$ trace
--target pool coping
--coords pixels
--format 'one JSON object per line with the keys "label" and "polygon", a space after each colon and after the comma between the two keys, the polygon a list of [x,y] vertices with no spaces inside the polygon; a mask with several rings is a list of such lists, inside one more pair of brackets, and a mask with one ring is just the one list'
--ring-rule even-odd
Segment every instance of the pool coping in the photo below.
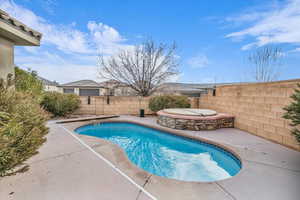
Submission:
{"label": "pool coping", "polygon": [[[96,139],[102,142],[102,143],[109,144],[110,148],[111,148],[121,154],[121,158],[119,158],[119,161],[127,162],[125,163],[131,167],[129,168],[133,170],[135,174],[142,174],[146,177],[152,176],[160,180],[171,182],[178,184],[204,184],[219,183],[230,179],[234,179],[236,177],[240,175],[243,170],[244,162],[241,156],[231,148],[226,145],[204,138],[200,138],[198,137],[185,134],[182,130],[172,129],[160,126],[160,125],[155,126],[144,122],[138,122],[133,120],[119,119],[113,118],[115,119],[102,119],[87,121],[77,121],[81,124],[75,124],[69,123],[72,127],[64,127],[69,130],[74,134],[82,136],[88,138],[88,137]],[[92,136],[85,135],[76,133],[75,130],[83,126],[97,124],[102,122],[119,122],[136,124],[142,126],[164,132],[168,134],[172,134],[181,137],[183,137],[197,141],[207,143],[217,147],[222,148],[236,157],[240,162],[241,168],[237,174],[229,178],[224,179],[215,181],[186,181],[163,177],[158,175],[152,174],[142,169],[130,161],[125,151],[120,147],[118,145],[104,139]],[[99,153],[103,157],[112,162],[110,158],[105,157]],[[135,176],[130,178],[135,179]],[[120,168],[121,172],[123,170]]]}
{"label": "pool coping", "polygon": [[120,116],[118,115],[111,115],[105,116],[99,115],[101,116],[83,117],[85,118],[80,117],[82,118],[76,118],[66,119],[60,120],[55,123],[60,124],[69,123],[76,122],[87,121],[96,120],[100,120],[105,119],[116,118]]}

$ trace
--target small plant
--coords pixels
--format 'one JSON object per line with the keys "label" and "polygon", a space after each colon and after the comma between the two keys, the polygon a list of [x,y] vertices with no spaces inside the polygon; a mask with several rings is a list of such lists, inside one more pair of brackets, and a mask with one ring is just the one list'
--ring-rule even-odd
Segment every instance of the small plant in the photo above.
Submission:
{"label": "small plant", "polygon": [[[295,93],[290,97],[293,99],[293,102],[289,105],[284,108],[284,109],[286,112],[283,116],[283,118],[290,120],[292,120],[291,121],[290,125],[294,127],[295,127],[292,131],[291,133],[296,137],[296,139],[300,145],[300,128],[299,130],[300,122],[300,91],[299,89],[295,89]],[[300,88],[300,84],[298,84],[298,88]]]}
{"label": "small plant", "polygon": [[152,111],[156,112],[163,109],[170,108],[190,108],[191,105],[190,104],[188,97],[184,96],[166,95],[162,96],[156,96],[151,98],[149,103],[149,107]]}
{"label": "small plant", "polygon": [[48,131],[48,129],[45,125],[47,117],[44,111],[34,99],[32,95],[23,93],[8,89],[2,85],[0,88],[0,176],[4,176],[28,169],[28,166],[24,166],[16,171],[12,171],[16,167],[23,164],[23,162],[36,153],[39,146],[45,142],[45,135]]}
{"label": "small plant", "polygon": [[53,116],[65,116],[72,113],[77,109],[78,109],[80,104],[80,100],[78,96],[74,94],[66,94],[55,92],[45,92],[43,96],[43,98],[41,102],[41,106],[47,111],[53,114]]}

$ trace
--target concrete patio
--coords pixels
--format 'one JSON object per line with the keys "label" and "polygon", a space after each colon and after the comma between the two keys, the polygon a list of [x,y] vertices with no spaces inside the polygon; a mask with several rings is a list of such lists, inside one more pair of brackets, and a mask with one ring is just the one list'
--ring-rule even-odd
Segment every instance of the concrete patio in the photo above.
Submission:
{"label": "concrete patio", "polygon": [[[214,141],[224,145],[235,151],[242,158],[243,168],[237,176],[226,180],[210,183],[183,182],[164,178],[149,174],[133,165],[119,147],[101,139],[87,136],[73,134],[72,130],[77,127],[90,122],[75,122],[64,124],[57,124],[53,121],[49,122],[50,132],[47,136],[47,141],[40,149],[40,153],[25,162],[31,166],[29,171],[0,179],[0,199],[32,200],[69,199],[75,200],[79,199],[130,200],[157,199],[184,199],[233,200],[267,199],[274,200],[278,199],[298,200],[300,196],[300,152],[292,150],[278,144],[273,143],[240,130],[231,128],[212,131],[177,131],[188,136]],[[141,118],[130,116],[122,116],[111,120],[130,120],[156,127],[159,127],[153,117]]]}

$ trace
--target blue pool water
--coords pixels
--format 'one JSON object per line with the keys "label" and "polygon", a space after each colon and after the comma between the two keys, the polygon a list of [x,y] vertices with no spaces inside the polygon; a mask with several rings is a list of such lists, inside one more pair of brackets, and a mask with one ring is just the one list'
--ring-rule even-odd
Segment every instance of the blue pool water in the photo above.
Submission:
{"label": "blue pool water", "polygon": [[166,133],[158,130],[130,123],[120,122],[106,122],[101,124],[91,125],[87,125],[76,129],[76,133],[102,138],[110,141],[120,146],[126,153],[131,162],[143,169],[153,174],[164,177],[187,181],[199,181],[203,182],[221,180],[231,177],[238,173],[241,168],[241,163],[234,155],[217,146]]}

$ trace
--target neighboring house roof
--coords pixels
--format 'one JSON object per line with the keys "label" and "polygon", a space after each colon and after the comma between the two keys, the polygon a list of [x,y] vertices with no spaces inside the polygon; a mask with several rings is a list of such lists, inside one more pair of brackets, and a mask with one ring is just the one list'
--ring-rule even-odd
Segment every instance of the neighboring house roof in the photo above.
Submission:
{"label": "neighboring house roof", "polygon": [[0,9],[0,36],[4,36],[4,37],[9,39],[14,42],[15,45],[33,46],[37,46],[40,45],[40,41],[42,37],[42,34],[30,28],[24,24],[10,16],[9,15],[9,14],[4,11]]}
{"label": "neighboring house roof", "polygon": [[196,93],[200,93],[201,91],[205,91],[205,88],[210,87],[208,88],[213,87],[213,86],[206,84],[197,84],[179,83],[164,83],[166,84],[162,84],[159,88],[158,91],[163,92],[183,92]]}
{"label": "neighboring house roof", "polygon": [[115,80],[109,80],[101,82],[98,84],[100,85],[107,88],[111,88],[122,87],[126,87],[127,85],[121,82],[119,82]]}
{"label": "neighboring house roof", "polygon": [[59,87],[79,87],[77,88],[84,87],[98,88],[102,88],[104,87],[95,81],[91,80],[81,80],[77,81],[63,84],[60,84]]}
{"label": "neighboring house roof", "polygon": [[39,76],[38,75],[38,79],[42,81],[43,85],[58,86],[59,84],[55,81],[51,81],[46,79]]}
{"label": "neighboring house roof", "polygon": [[105,81],[99,83],[101,84],[118,84],[121,82],[114,80],[109,80]]}
{"label": "neighboring house roof", "polygon": [[183,83],[165,83],[160,86],[160,88],[166,88],[170,89],[168,88],[177,89],[200,89],[213,87],[213,84],[199,84]]}
{"label": "neighboring house roof", "polygon": [[[191,93],[198,93],[205,92],[209,89],[213,89],[216,86],[226,85],[241,84],[239,83],[203,83],[198,84],[190,83],[177,83],[173,82],[175,83],[165,83],[160,86],[158,90],[158,92],[170,92]],[[58,85],[58,87],[70,87],[74,88],[76,87],[80,88],[80,87],[101,88],[111,88],[122,87],[127,86],[123,83],[122,83],[112,80],[105,81],[98,83],[96,81],[90,80],[81,80],[73,82]]]}
{"label": "neighboring house roof", "polygon": [[164,83],[159,87],[158,91],[163,92],[171,92],[190,93],[197,93],[206,92],[207,90],[212,89],[216,86],[227,85],[236,84],[234,83],[198,83],[200,84],[194,83]]}

